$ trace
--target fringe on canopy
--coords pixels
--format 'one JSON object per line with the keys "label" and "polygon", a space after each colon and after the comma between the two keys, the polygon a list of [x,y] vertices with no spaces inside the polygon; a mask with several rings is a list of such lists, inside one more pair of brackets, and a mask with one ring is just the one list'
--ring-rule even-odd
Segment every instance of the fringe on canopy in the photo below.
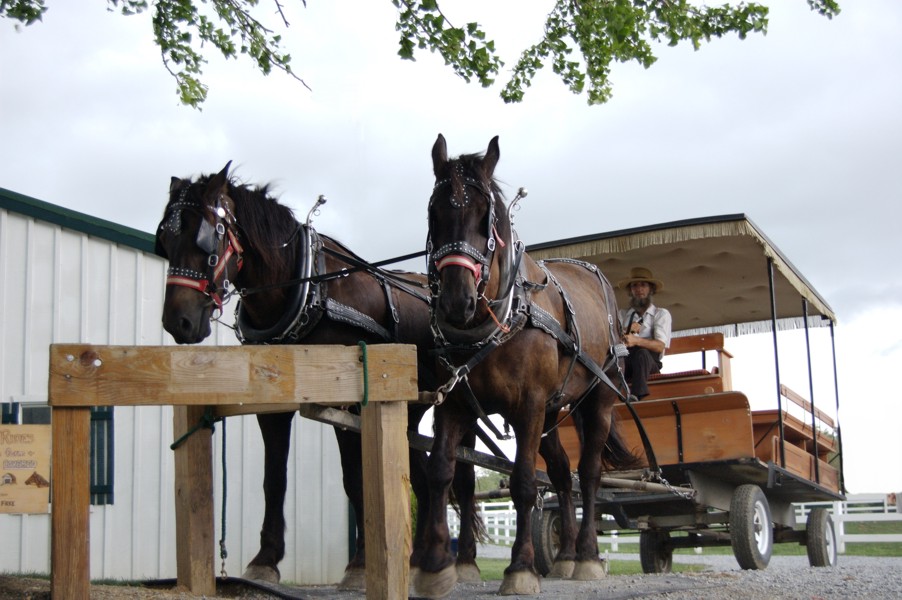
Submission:
{"label": "fringe on canopy", "polygon": [[[771,333],[773,329],[771,320],[765,320],[724,326],[706,327],[676,331],[672,332],[672,337],[683,337],[713,333],[720,333],[727,337],[736,337],[744,335],[763,333]],[[805,328],[805,317],[777,319],[777,331],[783,331]],[[818,316],[808,316],[808,328],[828,327],[831,320]]]}

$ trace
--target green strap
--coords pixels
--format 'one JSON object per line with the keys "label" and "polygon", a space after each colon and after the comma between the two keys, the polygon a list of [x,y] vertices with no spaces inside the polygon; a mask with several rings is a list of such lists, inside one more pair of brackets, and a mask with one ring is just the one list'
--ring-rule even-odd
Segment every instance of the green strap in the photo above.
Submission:
{"label": "green strap", "polygon": [[368,403],[368,370],[367,347],[366,343],[363,341],[359,341],[358,345],[362,350],[363,376],[363,398],[359,405],[366,406]]}

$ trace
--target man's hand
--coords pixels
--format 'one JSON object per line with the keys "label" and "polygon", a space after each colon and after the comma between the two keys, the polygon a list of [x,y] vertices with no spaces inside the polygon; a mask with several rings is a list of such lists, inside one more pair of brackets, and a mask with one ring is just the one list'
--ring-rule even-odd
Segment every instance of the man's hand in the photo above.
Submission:
{"label": "man's hand", "polygon": [[659,354],[664,351],[665,347],[664,343],[662,341],[655,339],[647,339],[631,333],[627,333],[623,339],[624,344],[629,348],[635,346],[645,348],[651,351]]}

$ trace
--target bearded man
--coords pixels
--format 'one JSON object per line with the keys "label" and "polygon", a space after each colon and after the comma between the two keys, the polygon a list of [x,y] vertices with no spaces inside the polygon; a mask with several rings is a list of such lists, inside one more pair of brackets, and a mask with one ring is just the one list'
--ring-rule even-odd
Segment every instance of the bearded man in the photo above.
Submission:
{"label": "bearded man", "polygon": [[630,277],[617,283],[619,288],[628,290],[631,308],[619,310],[619,317],[624,333],[623,341],[630,353],[625,359],[625,375],[633,395],[640,400],[649,394],[647,382],[649,375],[660,372],[662,365],[661,359],[670,343],[672,324],[672,317],[668,310],[655,306],[652,300],[655,294],[663,288],[663,283],[654,277],[649,269],[642,267],[631,268]]}

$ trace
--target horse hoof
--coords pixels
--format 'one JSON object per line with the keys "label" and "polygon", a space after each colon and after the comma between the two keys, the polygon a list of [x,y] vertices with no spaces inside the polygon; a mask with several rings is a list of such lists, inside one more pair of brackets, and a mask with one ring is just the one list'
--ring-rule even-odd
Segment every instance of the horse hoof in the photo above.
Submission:
{"label": "horse hoof", "polygon": [[575,560],[561,560],[554,562],[550,571],[547,576],[548,578],[565,579],[572,579],[575,568]]}
{"label": "horse hoof", "polygon": [[416,575],[415,584],[415,588],[417,595],[431,599],[437,599],[442,598],[450,594],[457,582],[458,577],[456,567],[452,564],[438,572],[432,573],[420,569]]}
{"label": "horse hoof", "polygon": [[267,583],[280,584],[280,575],[278,571],[270,567],[255,565],[249,565],[242,575],[242,579],[258,581],[262,581]]}
{"label": "horse hoof", "polygon": [[540,592],[540,584],[538,576],[534,573],[527,570],[510,573],[505,575],[498,593],[501,595],[538,595]]}
{"label": "horse hoof", "polygon": [[350,590],[365,591],[366,583],[365,569],[361,568],[346,568],[342,581],[338,584],[337,588],[343,590]]}
{"label": "horse hoof", "polygon": [[462,583],[481,583],[482,581],[481,573],[478,567],[475,563],[458,563],[456,566],[458,581]]}
{"label": "horse hoof", "polygon": [[592,581],[606,578],[607,570],[604,561],[597,559],[596,560],[580,561],[576,563],[572,576],[572,579],[579,581]]}

